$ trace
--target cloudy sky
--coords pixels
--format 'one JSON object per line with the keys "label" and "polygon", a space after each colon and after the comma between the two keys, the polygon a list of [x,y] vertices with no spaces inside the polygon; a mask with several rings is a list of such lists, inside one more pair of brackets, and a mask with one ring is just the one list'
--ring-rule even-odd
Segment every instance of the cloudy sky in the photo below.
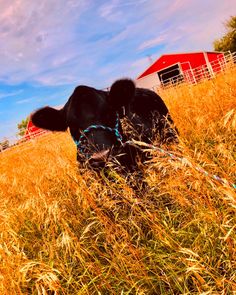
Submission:
{"label": "cloudy sky", "polygon": [[150,63],[150,55],[153,61],[164,53],[209,50],[213,50],[213,41],[224,34],[225,29],[223,23],[232,15],[236,14],[236,0],[79,0],[42,0],[38,1],[28,0],[0,0],[0,138],[13,136],[17,131],[16,125],[35,109],[47,105],[55,106],[64,104],[76,85],[82,84],[100,88],[108,87],[116,78],[127,77],[136,78]]}

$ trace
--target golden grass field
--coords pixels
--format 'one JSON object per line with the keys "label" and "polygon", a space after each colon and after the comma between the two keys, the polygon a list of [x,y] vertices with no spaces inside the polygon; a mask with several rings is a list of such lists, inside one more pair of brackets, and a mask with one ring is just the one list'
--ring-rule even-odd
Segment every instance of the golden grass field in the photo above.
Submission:
{"label": "golden grass field", "polygon": [[[185,164],[157,151],[152,151],[153,159],[141,167],[148,186],[143,189],[139,179],[136,192],[122,176],[111,170],[109,181],[102,173],[98,176],[95,172],[77,167],[76,160],[76,149],[68,133],[54,133],[0,153],[0,294],[79,294],[175,294],[236,294],[236,191],[231,187],[223,184]],[[180,143],[173,152],[186,158],[194,166],[199,165],[209,173],[235,183],[236,177],[236,68],[218,76],[212,80],[203,82],[195,86],[185,85],[164,90],[160,94],[166,103],[180,132]],[[135,175],[131,176],[135,183]]]}

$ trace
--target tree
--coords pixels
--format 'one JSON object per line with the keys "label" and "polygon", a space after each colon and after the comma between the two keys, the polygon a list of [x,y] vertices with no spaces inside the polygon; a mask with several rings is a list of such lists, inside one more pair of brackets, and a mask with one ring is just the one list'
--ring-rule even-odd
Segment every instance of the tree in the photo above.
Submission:
{"label": "tree", "polygon": [[21,122],[17,124],[17,127],[19,131],[17,134],[17,135],[22,136],[24,136],[27,126],[27,125],[29,121],[29,117],[26,117],[28,118],[22,120]]}
{"label": "tree", "polygon": [[227,30],[226,34],[221,38],[217,40],[214,41],[214,49],[217,51],[228,51],[235,52],[236,50],[236,16],[231,16],[231,18],[225,23],[225,27]]}

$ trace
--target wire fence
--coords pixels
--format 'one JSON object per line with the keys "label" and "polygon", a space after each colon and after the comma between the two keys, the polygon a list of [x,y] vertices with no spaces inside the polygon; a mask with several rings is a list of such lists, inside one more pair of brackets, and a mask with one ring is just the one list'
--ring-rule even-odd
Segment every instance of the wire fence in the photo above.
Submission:
{"label": "wire fence", "polygon": [[54,145],[59,148],[58,143],[58,141],[63,141],[63,138],[64,140],[66,135],[69,143],[71,139],[71,145],[73,142],[67,131],[65,136],[65,132],[54,132],[48,131],[44,132],[41,132],[37,133],[35,132],[33,136],[32,135],[30,139],[25,139],[23,138],[10,143],[5,149],[0,150],[0,155],[8,154],[8,152],[13,153],[21,153],[24,151],[29,151],[29,152],[40,142],[44,144],[44,145],[47,144]]}
{"label": "wire fence", "polygon": [[50,133],[52,133],[51,132],[47,130],[39,129],[33,126],[33,127],[26,128],[28,129],[23,128],[19,130],[19,134],[23,134],[22,136],[18,135],[8,136],[8,137],[3,139],[0,143],[0,153],[1,153],[11,148],[14,148],[19,146],[20,144],[21,146],[25,143],[31,142],[30,141],[42,136],[42,135],[46,135]]}

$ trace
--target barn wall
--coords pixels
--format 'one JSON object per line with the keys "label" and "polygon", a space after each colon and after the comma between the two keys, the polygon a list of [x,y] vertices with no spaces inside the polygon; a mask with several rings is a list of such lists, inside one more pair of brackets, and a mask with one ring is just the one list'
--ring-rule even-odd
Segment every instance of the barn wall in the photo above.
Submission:
{"label": "barn wall", "polygon": [[212,52],[208,52],[207,55],[208,59],[211,64],[211,67],[214,73],[218,73],[219,72],[224,68],[225,64],[225,58],[223,53],[217,53],[219,52],[214,53]]}
{"label": "barn wall", "polygon": [[224,59],[224,53],[220,52],[207,52],[207,55],[210,63],[211,62],[216,60],[220,60]]}
{"label": "barn wall", "polygon": [[155,90],[155,88],[160,86],[160,84],[161,84],[158,76],[156,72],[154,73],[153,73],[137,80],[135,82],[136,86],[142,88],[147,88],[153,90]]}

